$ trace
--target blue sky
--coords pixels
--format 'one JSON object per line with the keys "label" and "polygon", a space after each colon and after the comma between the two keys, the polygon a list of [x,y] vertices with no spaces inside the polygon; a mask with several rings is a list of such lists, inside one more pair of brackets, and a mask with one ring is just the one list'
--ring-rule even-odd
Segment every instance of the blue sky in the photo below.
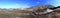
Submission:
{"label": "blue sky", "polygon": [[32,6],[34,6],[40,4],[51,4],[55,6],[59,6],[60,4],[60,0],[0,0],[0,8],[28,8]]}

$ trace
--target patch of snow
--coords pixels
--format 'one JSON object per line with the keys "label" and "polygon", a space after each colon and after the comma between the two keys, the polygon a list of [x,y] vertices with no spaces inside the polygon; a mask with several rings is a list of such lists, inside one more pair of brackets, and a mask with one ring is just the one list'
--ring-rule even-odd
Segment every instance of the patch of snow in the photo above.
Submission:
{"label": "patch of snow", "polygon": [[47,9],[47,11],[48,13],[53,11],[55,10]]}

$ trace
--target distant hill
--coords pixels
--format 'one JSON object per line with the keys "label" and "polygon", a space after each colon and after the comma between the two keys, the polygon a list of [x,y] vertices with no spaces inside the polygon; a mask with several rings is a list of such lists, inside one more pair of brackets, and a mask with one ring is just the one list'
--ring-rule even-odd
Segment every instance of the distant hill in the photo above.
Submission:
{"label": "distant hill", "polygon": [[39,9],[51,8],[54,8],[54,6],[49,4],[42,4],[44,5],[39,5],[31,7],[31,8],[36,10]]}

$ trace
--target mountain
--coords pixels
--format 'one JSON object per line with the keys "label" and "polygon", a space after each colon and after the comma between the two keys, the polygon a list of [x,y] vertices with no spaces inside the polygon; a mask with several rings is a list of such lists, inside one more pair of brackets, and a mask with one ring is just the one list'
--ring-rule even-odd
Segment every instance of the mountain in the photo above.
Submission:
{"label": "mountain", "polygon": [[52,8],[54,8],[54,6],[49,4],[45,4],[41,5],[33,6],[32,9],[36,9],[34,10],[41,9]]}

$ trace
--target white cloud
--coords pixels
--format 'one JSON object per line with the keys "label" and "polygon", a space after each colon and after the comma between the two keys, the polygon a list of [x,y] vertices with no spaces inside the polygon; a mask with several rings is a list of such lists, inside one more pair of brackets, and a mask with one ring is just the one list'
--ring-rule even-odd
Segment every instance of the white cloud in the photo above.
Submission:
{"label": "white cloud", "polygon": [[60,0],[52,0],[50,3],[55,6],[55,7],[60,6]]}
{"label": "white cloud", "polygon": [[27,5],[23,5],[25,6],[22,6],[22,8],[29,8],[31,7]]}
{"label": "white cloud", "polygon": [[31,3],[26,3],[26,5],[30,4]]}
{"label": "white cloud", "polygon": [[23,5],[22,8],[30,8],[29,4],[31,3],[27,3]]}
{"label": "white cloud", "polygon": [[38,5],[40,2],[37,2]]}
{"label": "white cloud", "polygon": [[19,6],[19,4],[16,4],[16,6]]}
{"label": "white cloud", "polygon": [[31,3],[22,4],[18,4],[17,2],[16,6],[18,6],[22,8],[29,8],[30,7],[29,4]]}

